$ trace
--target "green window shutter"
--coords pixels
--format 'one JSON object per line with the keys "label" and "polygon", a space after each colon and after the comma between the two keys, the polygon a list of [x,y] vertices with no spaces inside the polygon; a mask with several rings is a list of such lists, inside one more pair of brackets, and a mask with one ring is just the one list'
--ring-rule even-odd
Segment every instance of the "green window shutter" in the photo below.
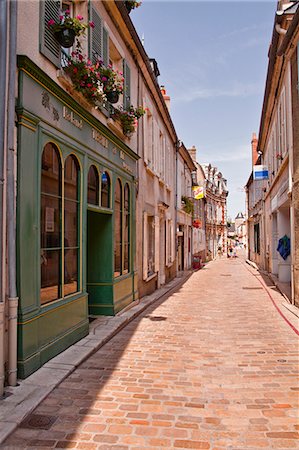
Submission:
{"label": "green window shutter", "polygon": [[131,82],[130,78],[131,78],[130,72],[130,68],[125,60],[123,62],[124,86],[124,94],[123,98],[124,104],[124,109],[126,110],[130,107],[131,103],[131,99],[130,86]]}
{"label": "green window shutter", "polygon": [[90,12],[90,20],[95,24],[94,28],[90,29],[90,59],[94,62],[98,59],[102,59],[103,57],[103,31],[102,20],[95,9],[91,5]]}
{"label": "green window shutter", "polygon": [[52,31],[48,26],[49,19],[53,19],[55,20],[59,18],[60,10],[60,2],[55,0],[46,0],[40,2],[41,13],[40,16],[40,52],[50,60],[56,67],[60,67],[60,53],[61,51],[60,46],[54,35]]}
{"label": "green window shutter", "polygon": [[109,35],[107,30],[103,27],[103,54],[102,54],[104,65],[107,67],[109,63]]}

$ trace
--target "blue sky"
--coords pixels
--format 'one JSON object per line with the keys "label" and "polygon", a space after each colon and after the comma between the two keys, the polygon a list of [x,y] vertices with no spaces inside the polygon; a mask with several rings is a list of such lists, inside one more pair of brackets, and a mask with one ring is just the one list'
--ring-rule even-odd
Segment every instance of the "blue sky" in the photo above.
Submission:
{"label": "blue sky", "polygon": [[144,36],[144,46],[149,56],[157,60],[160,72],[159,84],[165,86],[171,98],[171,115],[179,137],[187,147],[197,146],[197,161],[204,163],[209,162],[217,167],[228,181],[229,194],[228,201],[228,215],[234,219],[238,211],[245,211],[245,195],[243,191],[251,170],[251,140],[252,132],[258,133],[268,60],[268,51],[272,33],[276,5],[276,1],[192,1],[143,0],[142,5],[131,12],[130,16],[140,37]]}

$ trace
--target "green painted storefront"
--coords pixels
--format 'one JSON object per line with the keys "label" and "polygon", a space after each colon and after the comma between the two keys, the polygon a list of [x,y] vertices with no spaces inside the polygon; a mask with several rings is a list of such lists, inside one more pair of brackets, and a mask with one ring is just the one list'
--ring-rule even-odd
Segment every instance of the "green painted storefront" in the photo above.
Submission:
{"label": "green painted storefront", "polygon": [[[135,243],[135,183],[137,155],[120,139],[77,102],[25,56],[18,56],[19,88],[17,105],[18,133],[17,244],[19,310],[18,315],[18,377],[25,378],[57,354],[87,335],[89,328],[89,315],[113,315],[137,298],[137,275],[134,265]],[[42,167],[44,172],[45,150],[49,148],[56,155],[62,180],[62,190],[57,197],[41,193]],[[66,228],[66,206],[71,201],[65,196],[68,189],[66,167],[75,168],[77,196],[71,207],[76,211],[70,221],[75,229],[76,241],[72,248],[63,234]],[[60,274],[57,298],[41,285],[42,273],[41,264],[47,272],[44,254],[50,255],[59,254],[57,270]],[[88,204],[90,167],[96,175],[108,177],[110,183],[104,207],[100,204]],[[51,203],[59,205],[59,220],[55,217],[54,208],[46,207],[46,220],[41,220],[41,196]],[[44,236],[52,243],[56,225],[60,227],[57,240],[58,250],[41,249],[47,245],[40,243]],[[75,281],[68,281],[67,264],[74,264],[70,257],[76,254]],[[121,236],[115,252],[115,226],[121,227]],[[114,197],[117,188],[121,199],[117,207]],[[119,260],[119,267],[115,273],[115,254]],[[43,296],[53,297],[51,301],[42,301]],[[128,240],[122,242],[125,234]]]}

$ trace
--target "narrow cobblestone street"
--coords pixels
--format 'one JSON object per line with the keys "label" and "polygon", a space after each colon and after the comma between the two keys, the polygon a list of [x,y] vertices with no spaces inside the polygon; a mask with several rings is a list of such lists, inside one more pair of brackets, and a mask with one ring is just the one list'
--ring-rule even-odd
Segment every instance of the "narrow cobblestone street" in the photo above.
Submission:
{"label": "narrow cobblestone street", "polygon": [[[0,448],[62,448],[123,450],[128,449],[181,448],[221,450],[284,449],[299,448],[299,429],[296,405],[298,398],[298,336],[278,311],[260,282],[256,272],[240,258],[223,259],[208,263],[205,268],[193,274],[177,293],[158,301],[133,321],[102,348],[88,359],[50,394],[7,440]],[[295,325],[294,316],[289,321]]]}

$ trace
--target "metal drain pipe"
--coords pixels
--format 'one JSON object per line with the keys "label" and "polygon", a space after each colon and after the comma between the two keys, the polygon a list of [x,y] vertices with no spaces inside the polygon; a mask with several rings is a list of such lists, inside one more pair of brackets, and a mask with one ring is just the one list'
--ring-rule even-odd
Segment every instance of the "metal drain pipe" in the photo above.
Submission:
{"label": "metal drain pipe", "polygon": [[8,384],[14,387],[17,383],[17,323],[18,301],[16,283],[16,218],[15,209],[16,199],[15,176],[15,144],[15,91],[16,71],[17,23],[17,1],[9,1],[10,8],[9,37],[9,68],[8,91],[8,109],[7,114],[8,120],[7,149],[7,248],[8,270],[8,287],[9,331],[8,375]]}
{"label": "metal drain pipe", "polygon": [[6,75],[7,71],[7,10],[8,2],[5,0],[0,0],[0,58],[1,62],[0,67],[0,90],[1,94],[0,99],[0,398],[3,394],[4,390],[4,379],[5,373],[4,369],[5,363],[4,347],[5,323],[5,293],[4,284],[5,250],[4,241],[5,219],[6,215],[4,209],[5,205],[4,198],[4,191],[5,155],[6,133],[6,93],[7,79]]}

